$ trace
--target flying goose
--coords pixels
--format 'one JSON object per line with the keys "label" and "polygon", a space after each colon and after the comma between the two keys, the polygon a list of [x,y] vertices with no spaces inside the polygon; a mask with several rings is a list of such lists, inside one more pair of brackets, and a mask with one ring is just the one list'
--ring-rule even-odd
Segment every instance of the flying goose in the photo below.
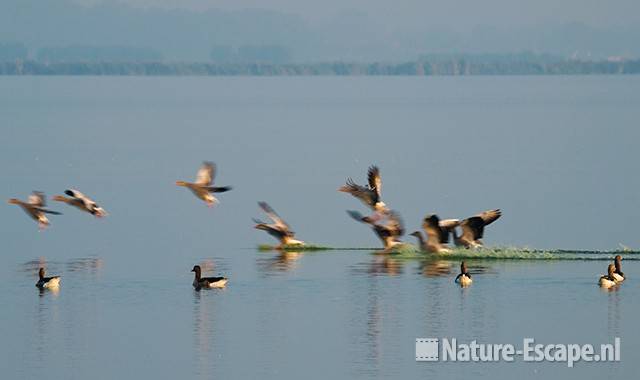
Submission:
{"label": "flying goose", "polygon": [[471,285],[472,281],[471,275],[468,273],[466,265],[464,261],[462,261],[461,264],[460,269],[461,267],[461,273],[456,277],[455,282],[460,284],[461,286],[465,287]]}
{"label": "flying goose", "polygon": [[59,285],[60,280],[60,276],[45,277],[45,270],[42,266],[39,270],[39,280],[36,284],[35,286],[41,289],[50,288],[57,288]]}
{"label": "flying goose", "polygon": [[56,195],[52,197],[52,200],[66,203],[70,205],[78,208],[83,211],[87,212],[99,218],[107,215],[106,211],[90,198],[85,195],[77,190],[73,189],[69,189],[64,192],[68,197],[60,195]]}
{"label": "flying goose", "polygon": [[499,218],[501,217],[501,209],[495,209],[493,210],[489,210],[463,220],[459,225],[462,230],[462,235],[458,236],[454,228],[452,231],[455,245],[467,248],[476,248],[484,246],[481,240],[483,236],[485,226],[489,225]]}
{"label": "flying goose", "polygon": [[195,277],[193,282],[193,286],[196,290],[200,290],[202,288],[221,288],[225,287],[228,280],[226,277],[201,277],[201,268],[199,265],[195,265],[192,270],[192,272],[195,272]]}
{"label": "flying goose", "polygon": [[604,288],[609,288],[617,285],[618,283],[615,279],[615,265],[613,264],[609,264],[608,267],[607,275],[604,275],[599,278],[599,285]]}
{"label": "flying goose", "polygon": [[379,168],[376,166],[369,167],[367,175],[368,179],[368,186],[362,186],[357,184],[350,178],[347,179],[346,184],[340,187],[337,191],[348,193],[356,198],[376,212],[387,212],[388,210],[385,204],[381,199],[381,193],[382,183]]}
{"label": "flying goose", "polygon": [[434,214],[431,214],[424,218],[422,226],[427,236],[426,242],[421,232],[417,231],[410,234],[416,237],[422,250],[429,253],[447,253],[452,251],[444,245],[448,243],[450,231],[458,225],[458,221],[454,219],[440,220],[438,216]]}
{"label": "flying goose", "polygon": [[268,224],[258,219],[252,219],[256,224],[253,228],[266,231],[267,233],[280,241],[279,247],[293,245],[304,245],[304,242],[295,239],[295,234],[284,220],[265,202],[258,202],[260,207],[274,223]]}
{"label": "flying goose", "polygon": [[59,212],[46,209],[46,201],[44,193],[35,191],[28,198],[27,202],[24,202],[18,199],[14,198],[9,199],[8,203],[19,205],[30,217],[38,222],[39,229],[44,229],[50,225],[49,221],[45,214],[60,215],[62,214]]}
{"label": "flying goose", "polygon": [[349,210],[347,212],[353,219],[370,225],[375,233],[382,242],[386,250],[402,243],[399,239],[404,233],[404,228],[402,220],[397,212],[390,210],[386,212],[386,217],[387,223],[382,224],[378,218],[364,216],[356,211]]}
{"label": "flying goose", "polygon": [[212,187],[216,172],[216,167],[214,163],[205,161],[198,171],[196,181],[197,182],[193,183],[182,181],[176,181],[176,185],[186,187],[193,192],[194,195],[200,199],[206,202],[209,207],[212,207],[215,203],[220,202],[213,195],[212,193],[219,193],[228,191],[232,189],[230,186],[217,187],[213,186]]}
{"label": "flying goose", "polygon": [[613,274],[613,276],[616,281],[617,282],[621,282],[625,280],[625,276],[623,272],[621,270],[621,257],[620,255],[616,255],[614,261],[615,270]]}

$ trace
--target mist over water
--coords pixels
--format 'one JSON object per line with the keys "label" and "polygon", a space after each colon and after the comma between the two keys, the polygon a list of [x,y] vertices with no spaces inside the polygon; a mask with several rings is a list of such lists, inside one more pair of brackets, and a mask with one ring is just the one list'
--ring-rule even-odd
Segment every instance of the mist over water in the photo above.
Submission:
{"label": "mist over water", "polygon": [[[622,261],[629,278],[617,292],[604,293],[595,284],[607,261],[469,261],[475,283],[467,290],[453,285],[459,261],[428,262],[382,257],[366,251],[339,251],[278,254],[254,250],[259,243],[274,243],[270,237],[252,228],[251,217],[261,217],[256,201],[267,200],[306,242],[337,247],[376,247],[379,243],[369,228],[350,219],[344,210],[364,210],[358,201],[336,190],[349,177],[363,184],[369,164],[381,167],[384,201],[402,215],[409,232],[418,228],[425,213],[462,218],[490,208],[501,208],[504,216],[486,229],[486,245],[557,249],[614,250],[622,245],[639,249],[636,218],[639,179],[636,173],[640,78],[599,76],[595,77],[347,78],[192,78],[0,77],[0,166],[2,199],[27,197],[32,190],[43,190],[49,197],[74,187],[95,199],[110,215],[99,220],[66,205],[50,201],[48,207],[65,214],[51,217],[51,228],[42,232],[17,206],[5,204],[0,212],[3,247],[0,261],[1,319],[0,372],[9,378],[60,377],[257,377],[270,378],[423,377],[427,374],[511,378],[516,373],[529,379],[542,376],[630,375],[639,350],[633,316],[640,308],[633,296],[637,260]],[[423,365],[414,361],[414,338],[446,336],[514,344],[529,336],[548,343],[608,343],[616,336],[623,337],[621,364],[581,364],[573,370],[554,364]],[[211,210],[184,188],[174,186],[175,180],[193,180],[203,159],[218,163],[217,185],[235,187],[219,196],[221,203]],[[207,275],[224,275],[231,278],[227,290],[194,293],[190,270],[194,264],[209,265]],[[34,286],[39,265],[62,277],[60,292],[39,294]]]}

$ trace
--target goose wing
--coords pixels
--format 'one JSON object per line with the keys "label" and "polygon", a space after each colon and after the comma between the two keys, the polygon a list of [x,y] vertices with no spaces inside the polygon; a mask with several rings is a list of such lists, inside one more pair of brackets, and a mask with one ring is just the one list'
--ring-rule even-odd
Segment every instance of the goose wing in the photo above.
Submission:
{"label": "goose wing", "polygon": [[29,196],[28,201],[29,204],[36,207],[45,207],[46,205],[46,198],[44,193],[39,191],[33,191],[31,195]]}
{"label": "goose wing", "polygon": [[377,219],[372,217],[366,216],[364,216],[360,213],[356,211],[352,210],[348,210],[347,213],[354,219],[360,222],[366,223],[368,224],[375,225],[375,223]]}
{"label": "goose wing", "polygon": [[473,216],[462,221],[460,225],[462,232],[461,239],[472,242],[478,239],[482,238],[485,224],[484,220],[479,216]]}
{"label": "goose wing", "polygon": [[350,177],[344,185],[339,188],[338,191],[348,193],[358,199],[366,205],[372,208],[378,202],[379,198],[378,194],[374,191],[366,187],[356,184]]}
{"label": "goose wing", "polygon": [[256,224],[255,228],[266,232],[270,235],[280,240],[286,236],[293,236],[292,232],[288,230],[280,228],[279,226],[272,224],[268,224],[261,221],[257,219],[253,219]]}
{"label": "goose wing", "polygon": [[266,202],[262,201],[263,202],[258,202],[258,203],[260,207],[275,224],[277,226],[284,230],[290,231],[290,226],[276,213],[274,209],[269,206]]}
{"label": "goose wing", "polygon": [[447,219],[445,220],[440,220],[438,224],[441,230],[442,230],[442,234],[441,239],[442,237],[442,243],[449,243],[449,241],[451,233],[454,229],[455,228],[460,225],[460,221],[457,219]]}
{"label": "goose wing", "polygon": [[398,237],[403,236],[405,231],[403,221],[399,214],[393,210],[388,213],[388,221],[386,225],[387,228],[393,236]]}
{"label": "goose wing", "polygon": [[77,190],[73,189],[67,189],[69,190],[65,190],[65,194],[77,200],[82,202],[87,209],[91,209],[93,205],[94,206],[97,206],[95,202],[93,200]]}
{"label": "goose wing", "polygon": [[196,181],[195,183],[202,186],[210,186],[212,183],[215,176],[215,171],[216,167],[214,163],[212,162],[205,161],[200,168],[197,173]]}
{"label": "goose wing", "polygon": [[501,217],[501,210],[499,209],[493,209],[495,210],[491,210],[485,211],[477,215],[479,217],[483,220],[485,226],[490,224],[494,222],[496,220]]}
{"label": "goose wing", "polygon": [[380,174],[380,170],[376,165],[369,167],[367,175],[369,187],[376,195],[379,200],[381,196],[382,183]]}

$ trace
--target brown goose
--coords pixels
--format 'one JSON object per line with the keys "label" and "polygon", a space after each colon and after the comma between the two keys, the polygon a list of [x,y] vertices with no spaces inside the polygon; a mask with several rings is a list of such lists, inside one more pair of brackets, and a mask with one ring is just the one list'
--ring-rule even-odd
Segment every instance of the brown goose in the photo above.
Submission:
{"label": "brown goose", "polygon": [[599,285],[604,288],[608,288],[613,287],[619,284],[619,283],[615,278],[615,265],[613,264],[609,264],[608,266],[607,275],[604,275],[599,278]]}
{"label": "brown goose", "polygon": [[615,270],[613,275],[615,279],[617,282],[621,282],[625,280],[625,276],[623,272],[621,270],[621,257],[620,255],[616,255],[614,261]]}
{"label": "brown goose", "polygon": [[44,229],[50,225],[49,221],[45,214],[60,215],[62,214],[59,212],[46,209],[46,202],[44,193],[35,191],[29,197],[27,203],[15,198],[9,199],[8,203],[19,205],[30,217],[38,222],[39,229]]}
{"label": "brown goose", "polygon": [[192,270],[192,272],[195,272],[195,277],[193,283],[193,287],[197,290],[204,288],[221,288],[225,287],[228,280],[226,277],[201,277],[201,268],[199,265],[195,265]]}
{"label": "brown goose", "polygon": [[346,212],[354,219],[360,222],[365,223],[370,225],[375,233],[382,242],[385,249],[388,249],[403,243],[399,239],[404,233],[404,228],[402,220],[397,212],[390,210],[386,212],[386,223],[382,224],[379,218],[364,216],[358,212],[350,210]]}
{"label": "brown goose", "polygon": [[429,253],[446,253],[451,251],[446,245],[449,240],[449,233],[458,225],[459,221],[455,219],[441,220],[434,213],[424,218],[422,226],[428,239],[425,241],[421,232],[417,231],[410,234],[416,237],[422,250]]}
{"label": "brown goose", "polygon": [[499,218],[501,217],[501,209],[495,209],[493,210],[489,210],[463,220],[460,224],[460,228],[462,229],[462,236],[457,236],[456,230],[452,230],[455,245],[467,248],[476,248],[484,246],[481,240],[483,236],[485,226],[489,225]]}
{"label": "brown goose", "polygon": [[381,193],[382,183],[378,166],[370,166],[367,174],[368,178],[368,186],[362,186],[357,184],[350,178],[347,179],[346,184],[340,187],[337,191],[348,193],[358,199],[368,207],[377,212],[386,212],[389,210],[381,199]]}
{"label": "brown goose", "polygon": [[215,203],[219,202],[216,197],[214,197],[212,193],[219,193],[228,191],[233,189],[229,186],[218,187],[212,186],[216,171],[216,167],[214,163],[205,161],[197,173],[196,183],[192,183],[183,181],[176,181],[176,185],[186,187],[193,192],[194,195],[200,199],[206,202],[209,207],[212,207]]}
{"label": "brown goose", "polygon": [[41,267],[39,270],[39,280],[36,284],[35,286],[41,289],[49,288],[54,289],[52,288],[57,288],[59,285],[60,280],[60,276],[45,277],[45,269]]}
{"label": "brown goose", "polygon": [[253,228],[266,231],[267,233],[280,241],[279,247],[294,245],[304,245],[304,242],[295,239],[295,234],[284,220],[265,202],[258,202],[260,207],[274,223],[269,224],[257,219],[252,219],[256,224]]}
{"label": "brown goose", "polygon": [[85,195],[77,190],[69,189],[64,192],[68,197],[60,195],[56,195],[52,197],[52,200],[66,203],[70,205],[78,208],[83,211],[87,212],[99,218],[107,215],[106,211],[90,198]]}

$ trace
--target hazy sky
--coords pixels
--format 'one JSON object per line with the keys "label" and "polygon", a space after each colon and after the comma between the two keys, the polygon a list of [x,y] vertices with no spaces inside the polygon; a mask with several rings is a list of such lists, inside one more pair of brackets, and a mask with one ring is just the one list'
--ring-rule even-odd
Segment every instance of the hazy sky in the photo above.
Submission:
{"label": "hazy sky", "polygon": [[[103,0],[110,2],[119,2],[137,6],[159,6],[173,8],[205,9],[209,8],[232,9],[258,8],[297,13],[310,20],[315,20],[348,10],[356,10],[364,12],[377,21],[385,21],[395,27],[404,24],[411,26],[427,23],[445,25],[449,28],[457,27],[461,30],[478,25],[507,26],[534,25],[548,23],[582,22],[595,26],[610,26],[636,24],[640,23],[640,2],[636,0],[535,0],[401,0],[397,1],[345,0],[326,0],[322,1],[298,0]],[[94,3],[101,0],[76,0],[85,3],[89,2]]]}

